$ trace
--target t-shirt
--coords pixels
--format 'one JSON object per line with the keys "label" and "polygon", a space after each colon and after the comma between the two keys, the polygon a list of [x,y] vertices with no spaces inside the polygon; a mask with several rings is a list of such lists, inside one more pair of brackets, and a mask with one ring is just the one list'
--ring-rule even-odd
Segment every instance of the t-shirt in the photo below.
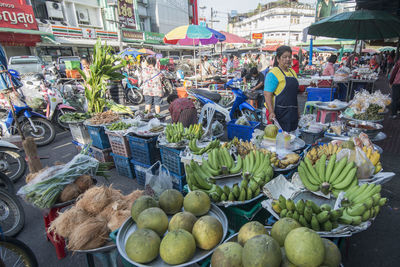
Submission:
{"label": "t-shirt", "polygon": [[[259,84],[264,82],[264,76],[263,74],[259,72],[257,76],[255,78],[254,76],[250,74],[246,75],[246,83],[250,83],[251,87],[252,88],[253,88]],[[262,90],[262,87],[258,89],[261,90]]]}
{"label": "t-shirt", "polygon": [[[264,86],[264,91],[274,93],[275,96],[280,94],[286,86],[286,82],[285,77],[282,72],[278,67],[273,67],[268,73],[265,79]],[[297,76],[293,69],[289,69],[288,72],[284,72],[287,77],[293,77],[297,78]]]}

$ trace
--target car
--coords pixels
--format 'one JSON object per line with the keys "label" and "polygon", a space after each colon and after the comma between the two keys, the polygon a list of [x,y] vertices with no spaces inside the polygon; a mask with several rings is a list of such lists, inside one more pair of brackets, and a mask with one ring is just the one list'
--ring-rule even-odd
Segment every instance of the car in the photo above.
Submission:
{"label": "car", "polygon": [[21,74],[26,74],[30,73],[37,74],[37,73],[42,74],[45,67],[44,63],[39,57],[35,56],[13,56],[9,58],[9,64],[8,68],[11,69],[15,70]]}
{"label": "car", "polygon": [[58,57],[56,63],[56,67],[61,77],[64,78],[66,77],[66,69],[65,62],[68,61],[80,61],[80,58],[77,56],[60,56],[62,57]]}

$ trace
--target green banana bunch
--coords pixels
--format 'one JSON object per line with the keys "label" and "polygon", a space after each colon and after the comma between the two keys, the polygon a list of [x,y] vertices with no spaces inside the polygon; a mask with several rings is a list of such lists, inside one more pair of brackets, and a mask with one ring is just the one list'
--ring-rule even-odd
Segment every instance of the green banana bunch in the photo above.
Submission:
{"label": "green banana bunch", "polygon": [[208,144],[206,147],[200,148],[197,145],[197,138],[195,138],[189,141],[189,148],[193,154],[198,155],[202,155],[205,153],[206,153],[212,149],[221,147],[220,146],[220,141],[217,139],[216,139]]}
{"label": "green banana bunch", "polygon": [[381,185],[371,184],[362,184],[364,185],[354,187],[347,191],[341,204],[345,208],[343,216],[338,219],[342,223],[354,225],[358,225],[362,222],[366,221],[373,218],[377,216],[379,212],[381,207],[386,204],[388,198],[382,198],[380,193],[381,189]]}
{"label": "green banana bunch", "polygon": [[314,192],[319,190],[327,195],[330,191],[336,198],[341,191],[347,191],[358,184],[358,180],[356,175],[357,171],[357,168],[353,162],[348,162],[346,157],[342,158],[340,161],[336,162],[336,153],[329,158],[329,160],[326,164],[327,156],[323,154],[313,167],[311,160],[307,157],[305,157],[304,161],[300,162],[298,169],[299,176],[304,186],[309,190]]}

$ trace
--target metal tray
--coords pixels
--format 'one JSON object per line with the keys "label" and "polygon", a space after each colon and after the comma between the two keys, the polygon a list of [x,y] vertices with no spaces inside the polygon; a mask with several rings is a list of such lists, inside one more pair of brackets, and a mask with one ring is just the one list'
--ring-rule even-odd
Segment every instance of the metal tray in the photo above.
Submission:
{"label": "metal tray", "polygon": [[[348,121],[347,124],[350,127],[355,128],[367,134],[370,139],[372,139],[376,137],[379,132],[383,129],[383,125],[376,123],[365,121],[361,122],[355,121]],[[365,129],[359,126],[369,126],[375,128],[373,129]]]}
{"label": "metal tray", "polygon": [[[119,252],[122,257],[128,262],[136,266],[143,266],[141,267],[152,266],[162,267],[173,266],[169,265],[162,260],[160,256],[147,265],[140,264],[133,261],[128,257],[125,250],[125,246],[126,242],[129,237],[137,228],[135,223],[131,217],[126,221],[125,221],[118,232],[116,243]],[[214,248],[208,251],[197,248],[194,257],[189,261],[185,263],[178,265],[172,265],[178,267],[188,266],[200,261],[205,258],[212,254],[215,249],[222,243],[227,233],[228,229],[228,222],[226,217],[222,210],[215,205],[211,203],[211,208],[208,215],[212,216],[216,218],[221,222],[223,229],[223,235],[221,240],[219,244]],[[169,220],[170,218],[173,216],[169,216]]]}
{"label": "metal tray", "polygon": [[379,123],[384,121],[384,117],[382,115],[382,119],[376,120],[362,120],[354,119],[353,117],[349,117],[345,115],[343,115],[343,118],[347,120],[350,120],[362,123],[362,122],[366,122]]}

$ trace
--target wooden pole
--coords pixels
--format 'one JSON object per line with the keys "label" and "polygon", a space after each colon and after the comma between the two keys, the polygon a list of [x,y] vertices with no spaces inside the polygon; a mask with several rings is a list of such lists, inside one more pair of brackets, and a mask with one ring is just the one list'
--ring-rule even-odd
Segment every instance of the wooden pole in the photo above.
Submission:
{"label": "wooden pole", "polygon": [[22,143],[26,155],[26,159],[29,167],[30,173],[35,173],[43,169],[43,167],[41,163],[39,156],[38,158],[37,147],[33,137],[27,137]]}

